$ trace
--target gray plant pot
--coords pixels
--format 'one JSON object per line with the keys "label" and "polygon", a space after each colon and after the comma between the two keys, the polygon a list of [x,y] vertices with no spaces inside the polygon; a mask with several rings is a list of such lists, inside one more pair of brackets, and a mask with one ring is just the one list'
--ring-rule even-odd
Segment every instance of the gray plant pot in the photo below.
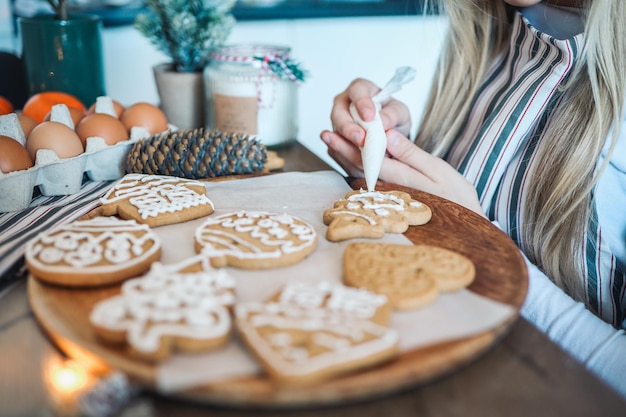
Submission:
{"label": "gray plant pot", "polygon": [[169,123],[181,129],[190,129],[204,127],[204,89],[203,76],[202,72],[176,72],[172,63],[164,63],[153,66],[153,71],[160,100],[160,106],[166,115]]}

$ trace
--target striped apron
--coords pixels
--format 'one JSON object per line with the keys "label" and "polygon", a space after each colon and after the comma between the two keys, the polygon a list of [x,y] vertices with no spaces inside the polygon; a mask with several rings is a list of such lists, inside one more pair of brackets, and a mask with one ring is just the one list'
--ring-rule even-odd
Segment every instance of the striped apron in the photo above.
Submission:
{"label": "striped apron", "polygon": [[[574,63],[583,39],[581,34],[567,40],[559,40],[538,31],[517,12],[514,19],[510,48],[495,62],[484,83],[474,99],[472,110],[465,121],[454,146],[450,150],[445,159],[475,185],[483,209],[490,219],[496,220],[507,234],[520,245],[519,229],[523,224],[521,209],[525,200],[525,183],[529,165],[533,163],[535,149],[542,136],[543,129],[550,120],[551,111],[562,97],[558,88],[566,79]],[[625,325],[624,319],[626,304],[624,299],[626,290],[623,272],[618,270],[615,258],[603,239],[595,211],[587,229],[585,251],[586,259],[580,261],[585,272],[587,304],[589,308],[606,321],[617,327]]]}

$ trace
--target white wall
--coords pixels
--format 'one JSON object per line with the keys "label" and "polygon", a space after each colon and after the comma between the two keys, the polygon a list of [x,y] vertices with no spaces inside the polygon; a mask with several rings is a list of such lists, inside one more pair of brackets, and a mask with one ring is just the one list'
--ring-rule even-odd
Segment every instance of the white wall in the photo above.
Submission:
{"label": "white wall", "polygon": [[[356,77],[367,77],[382,86],[393,74],[396,67],[406,65],[414,66],[418,71],[416,80],[395,95],[407,103],[418,120],[432,75],[445,28],[443,20],[438,17],[406,16],[388,17],[309,19],[258,21],[242,21],[238,23],[227,43],[262,43],[286,45],[292,47],[292,55],[309,71],[309,78],[299,89],[299,141],[319,156],[336,167],[326,154],[326,148],[319,138],[319,133],[330,126],[329,118],[333,97],[345,88]],[[157,51],[132,27],[106,29],[104,34],[105,68],[107,91],[109,95],[123,103],[142,101],[159,102],[151,69],[155,63],[166,61],[167,57]]]}
{"label": "white wall", "polygon": [[0,51],[15,52],[15,41],[12,35],[13,30],[13,26],[11,22],[11,12],[9,4],[9,0],[0,0]]}
{"label": "white wall", "polygon": [[[345,88],[356,77],[368,78],[382,86],[393,74],[397,67],[407,65],[414,66],[418,71],[416,79],[394,96],[405,101],[415,115],[414,120],[418,120],[432,75],[445,27],[443,19],[439,17],[409,16],[337,18],[254,21],[242,21],[238,22],[227,43],[261,43],[285,45],[292,47],[292,55],[309,71],[309,78],[299,89],[299,141],[333,166],[338,167],[326,156],[326,148],[319,138],[319,133],[330,126],[329,114],[334,96]],[[103,35],[103,45],[107,94],[124,104],[142,101],[159,103],[151,66],[169,59],[159,52],[131,26],[105,28]],[[9,25],[0,21],[0,49],[4,45],[15,45],[15,41],[6,30]],[[8,4],[8,0],[0,0],[0,19]]]}

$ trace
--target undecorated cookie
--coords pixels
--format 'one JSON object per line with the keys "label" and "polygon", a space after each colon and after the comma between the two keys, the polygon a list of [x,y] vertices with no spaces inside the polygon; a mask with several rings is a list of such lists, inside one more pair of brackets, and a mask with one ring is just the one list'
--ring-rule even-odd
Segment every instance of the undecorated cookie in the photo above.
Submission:
{"label": "undecorated cookie", "polygon": [[419,308],[431,303],[443,292],[453,292],[469,286],[475,278],[475,267],[471,260],[456,252],[442,248],[428,245],[405,245],[375,242],[355,242],[348,245],[345,250],[343,264],[344,268],[343,279],[345,284],[386,295],[396,309],[402,310]]}

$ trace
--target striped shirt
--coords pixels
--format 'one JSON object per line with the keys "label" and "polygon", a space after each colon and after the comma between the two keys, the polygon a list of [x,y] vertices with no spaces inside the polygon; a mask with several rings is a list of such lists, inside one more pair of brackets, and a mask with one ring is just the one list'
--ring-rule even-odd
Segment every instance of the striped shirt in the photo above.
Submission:
{"label": "striped shirt", "polygon": [[[521,208],[525,202],[529,169],[535,162],[537,144],[542,140],[542,133],[561,97],[558,87],[565,81],[578,55],[583,39],[582,33],[561,41],[538,30],[520,13],[515,14],[510,47],[494,64],[474,100],[473,105],[456,142],[445,158],[476,186],[481,204],[490,219],[495,220],[512,239],[520,244],[520,230],[524,224]],[[596,210],[594,210],[588,226],[585,242],[585,259],[579,259],[585,275],[587,305],[596,314],[616,327],[623,326],[626,310],[624,275],[616,258],[603,237]]]}

